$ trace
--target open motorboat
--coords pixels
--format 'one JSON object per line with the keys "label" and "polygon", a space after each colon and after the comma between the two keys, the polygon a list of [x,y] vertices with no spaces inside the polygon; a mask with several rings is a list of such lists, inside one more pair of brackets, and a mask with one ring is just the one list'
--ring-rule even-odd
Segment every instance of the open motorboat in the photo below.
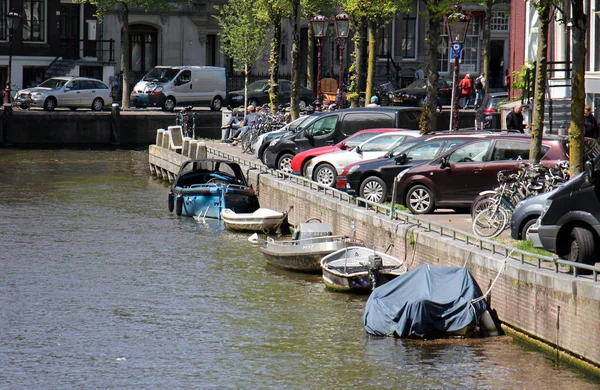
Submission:
{"label": "open motorboat", "polygon": [[323,279],[327,287],[335,290],[342,291],[362,293],[370,293],[374,287],[384,284],[400,275],[404,274],[407,270],[403,262],[395,257],[373,249],[362,246],[350,246],[334,252],[326,256],[321,259],[321,266],[323,274]]}
{"label": "open motorboat", "polygon": [[318,220],[312,219],[297,227],[293,235],[291,240],[279,241],[269,237],[263,244],[260,249],[264,255],[266,262],[272,265],[292,271],[312,273],[322,272],[320,262],[321,258],[348,245],[348,237],[339,235],[333,235],[332,230],[332,225],[327,223],[323,223]]}
{"label": "open motorboat", "polygon": [[274,232],[279,228],[283,228],[287,227],[287,212],[280,212],[265,208],[261,208],[251,213],[237,213],[230,209],[224,209],[221,213],[221,217],[226,227],[231,230],[269,233]]}
{"label": "open motorboat", "polygon": [[190,160],[183,163],[180,168],[177,177],[172,186],[168,196],[169,212],[175,210],[177,215],[192,216],[196,218],[220,218],[223,209],[229,209],[237,213],[251,213],[259,209],[259,201],[253,188],[249,186],[240,166],[236,163],[230,161],[217,159],[203,159],[201,160]]}
{"label": "open motorboat", "polygon": [[492,336],[499,334],[488,310],[488,304],[483,298],[481,291],[472,276],[466,268],[429,265],[422,265],[381,286],[375,288],[366,303],[363,321],[365,330],[372,335],[419,338],[462,337],[477,336],[477,330],[483,331],[483,335]]}

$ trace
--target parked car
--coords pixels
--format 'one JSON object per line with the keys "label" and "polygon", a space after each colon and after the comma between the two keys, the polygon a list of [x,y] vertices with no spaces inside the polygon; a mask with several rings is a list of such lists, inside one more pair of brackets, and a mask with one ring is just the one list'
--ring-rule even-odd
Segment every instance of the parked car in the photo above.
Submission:
{"label": "parked car", "polygon": [[[598,253],[600,246],[600,155],[593,160],[585,162],[585,171],[576,176],[557,189],[551,192],[543,206],[538,223],[530,228],[529,233],[535,245],[556,254],[560,257],[568,260],[593,266],[598,260]],[[590,273],[585,270],[580,270],[579,273]]]}
{"label": "parked car", "polygon": [[160,107],[166,111],[173,111],[176,106],[184,106],[196,104],[209,106],[214,111],[221,111],[226,95],[226,68],[209,66],[157,66],[145,75],[134,87],[131,93],[131,105],[137,107]]}
{"label": "parked car", "polygon": [[[419,79],[408,85],[407,87],[394,91],[393,95],[392,104],[393,105],[409,106],[422,107],[427,95],[427,79]],[[439,78],[438,83],[438,95],[442,104],[445,105],[449,105],[451,101],[452,89],[449,83],[444,78]]]}
{"label": "parked car", "polygon": [[89,108],[94,111],[100,111],[107,105],[112,103],[112,96],[111,91],[102,81],[90,78],[69,76],[51,78],[32,88],[24,89],[17,92],[15,99],[15,104],[21,108],[40,107],[47,111],[51,111],[59,107],[65,107],[75,110],[78,108]]}
{"label": "parked car", "polygon": [[321,115],[318,113],[302,116],[291,122],[280,129],[262,134],[258,136],[254,144],[254,156],[264,163],[264,152],[271,143],[276,141],[283,136],[289,134],[294,134],[303,128],[307,123],[311,123],[313,119]]}
{"label": "parked car", "polygon": [[361,130],[369,128],[400,128],[415,129],[419,127],[419,121],[421,114],[421,108],[407,108],[378,107],[376,108],[353,108],[322,113],[296,133],[285,135],[278,140],[272,141],[264,153],[264,163],[270,168],[276,168],[291,173],[291,161],[295,155],[306,150],[327,145],[332,145],[341,141]]}
{"label": "parked car", "polygon": [[499,109],[500,103],[508,101],[508,92],[488,92],[485,96],[481,105],[476,112],[475,123],[475,127],[480,130],[489,129],[501,129],[501,113]]}
{"label": "parked car", "polygon": [[510,224],[511,234],[511,238],[517,240],[527,240],[530,229],[537,221],[541,213],[545,202],[552,192],[553,191],[544,193],[525,199],[517,204],[513,213],[512,214]]}
{"label": "parked car", "polygon": [[321,155],[312,159],[307,163],[306,172],[307,176],[313,180],[321,184],[335,187],[337,175],[341,173],[346,166],[357,161],[368,160],[379,157],[407,140],[419,137],[420,135],[419,130],[405,130],[396,132],[381,134],[376,136],[362,143],[351,150],[345,150]]}
{"label": "parked car", "polygon": [[[433,212],[437,208],[468,208],[481,191],[494,188],[497,184],[497,171],[516,169],[520,161],[529,159],[531,140],[529,135],[501,134],[503,135],[489,135],[485,138],[471,141],[428,162],[404,171],[398,175],[397,200],[399,204],[404,204],[413,214],[425,214]],[[554,136],[545,136],[542,142],[542,156],[540,163],[549,167],[555,166],[559,161],[568,159],[568,141],[566,137]]]}
{"label": "parked car", "polygon": [[[257,106],[267,104],[270,102],[269,95],[269,80],[265,79],[266,80],[258,80],[248,85],[248,104]],[[304,111],[308,105],[312,104],[314,100],[314,95],[313,91],[303,86],[299,86],[298,94],[299,98],[299,107],[300,111]],[[290,102],[290,94],[291,88],[289,80],[279,80],[279,103]],[[228,92],[228,101],[231,106],[239,106],[244,104],[244,89],[233,91]]]}
{"label": "parked car", "polygon": [[391,129],[378,128],[374,129],[368,129],[362,130],[354,134],[334,145],[331,145],[315,148],[296,154],[291,161],[291,165],[292,173],[299,176],[305,175],[305,167],[309,160],[324,154],[331,153],[343,150],[350,150],[367,140],[381,134],[401,130],[390,128]]}
{"label": "parked car", "polygon": [[390,151],[385,155],[376,159],[349,164],[338,177],[336,181],[336,189],[345,190],[349,195],[358,196],[374,202],[382,203],[391,197],[391,191],[394,179],[399,173],[411,167],[430,161],[441,154],[473,139],[486,137],[488,133],[465,133],[461,134],[446,133],[437,135],[421,137],[401,145]]}

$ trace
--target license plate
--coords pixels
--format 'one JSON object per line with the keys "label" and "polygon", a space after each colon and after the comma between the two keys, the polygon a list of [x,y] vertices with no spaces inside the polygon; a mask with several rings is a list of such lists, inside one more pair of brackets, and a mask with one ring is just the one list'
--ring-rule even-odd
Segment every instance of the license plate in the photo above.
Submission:
{"label": "license plate", "polygon": [[394,99],[394,103],[401,103],[404,101],[401,99]]}

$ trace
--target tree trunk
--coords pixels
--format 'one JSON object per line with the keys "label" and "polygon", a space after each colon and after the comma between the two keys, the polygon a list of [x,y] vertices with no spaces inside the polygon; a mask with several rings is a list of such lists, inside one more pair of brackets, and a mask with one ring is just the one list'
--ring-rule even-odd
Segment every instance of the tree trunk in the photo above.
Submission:
{"label": "tree trunk", "polygon": [[585,101],[585,85],[584,81],[585,73],[585,62],[587,51],[586,45],[587,15],[584,14],[584,9],[583,0],[572,0],[572,10],[573,14],[571,20],[573,24],[572,31],[572,56],[573,60],[572,67],[572,93],[571,116],[569,130],[569,143],[570,173],[572,177],[583,171],[584,149],[583,141],[584,135],[584,116],[583,116]]}
{"label": "tree trunk", "polygon": [[375,70],[376,54],[376,27],[375,23],[369,23],[368,28],[368,33],[369,37],[368,44],[368,58],[367,77],[365,95],[365,105],[368,104],[373,93],[373,87]]}
{"label": "tree trunk", "polygon": [[129,36],[128,13],[128,4],[120,2],[119,5],[123,23],[121,48],[121,59],[120,64],[122,80],[122,103],[121,105],[122,109],[128,109],[129,107],[130,90],[129,81],[129,71],[130,55]]}
{"label": "tree trunk", "polygon": [[279,70],[280,64],[281,42],[282,28],[280,18],[278,21],[274,21],[274,26],[273,36],[271,42],[270,64],[269,68],[270,78],[269,94],[270,108],[274,112],[276,110],[279,103]]}
{"label": "tree trunk", "polygon": [[292,5],[292,40],[291,63],[290,107],[290,114],[293,120],[299,117],[299,104],[298,93],[300,82],[299,83],[300,73],[300,37],[299,24],[300,18],[300,0],[293,0]]}
{"label": "tree trunk", "polygon": [[313,79],[314,69],[314,63],[313,65],[315,52],[314,38],[314,34],[312,28],[308,28],[307,41],[307,59],[306,66],[307,64],[306,75],[306,88],[311,89],[309,90],[314,90],[315,86]]}
{"label": "tree trunk", "polygon": [[531,123],[531,134],[530,161],[538,163],[542,157],[541,152],[541,146],[543,134],[543,124],[545,108],[545,95],[547,83],[547,67],[548,33],[550,10],[550,0],[541,0],[538,6],[536,7],[539,15],[538,42],[536,57],[537,61],[535,72],[535,85],[533,105],[533,119]]}
{"label": "tree trunk", "polygon": [[438,70],[438,53],[439,37],[441,34],[439,21],[428,18],[427,29],[426,36],[430,38],[426,41],[425,51],[426,50],[425,65],[427,77],[427,102],[423,111],[420,123],[420,130],[421,134],[426,134],[431,133],[437,129],[437,119],[436,110],[438,93],[437,89],[439,77]]}
{"label": "tree trunk", "polygon": [[352,39],[354,46],[354,50],[352,54],[353,59],[353,63],[349,68],[350,84],[348,94],[353,97],[350,99],[350,107],[355,108],[359,106],[360,96],[360,87],[362,80],[362,62],[361,64],[362,53],[363,29],[359,20],[355,25],[355,32]]}
{"label": "tree trunk", "polygon": [[485,86],[484,93],[488,94],[487,93],[489,88],[490,74],[490,62],[491,42],[490,31],[492,15],[492,7],[494,4],[494,0],[486,0],[486,10],[484,22],[483,37],[482,69],[480,72],[484,74]]}

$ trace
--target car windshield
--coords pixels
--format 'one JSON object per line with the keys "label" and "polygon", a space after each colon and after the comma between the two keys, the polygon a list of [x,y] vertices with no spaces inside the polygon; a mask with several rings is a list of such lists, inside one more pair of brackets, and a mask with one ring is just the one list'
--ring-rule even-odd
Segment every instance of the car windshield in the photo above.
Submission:
{"label": "car windshield", "polygon": [[416,80],[407,86],[406,88],[417,89],[426,89],[427,87],[427,80],[425,79],[418,79],[420,80]]}
{"label": "car windshield", "polygon": [[395,148],[387,153],[389,157],[393,157],[397,156],[413,146],[422,142],[423,142],[423,139],[415,138],[416,139],[409,140],[399,145]]}
{"label": "car windshield", "polygon": [[303,116],[290,123],[288,126],[288,130],[291,131],[296,132],[303,127],[301,125],[310,117],[308,116]]}
{"label": "car windshield", "polygon": [[179,73],[179,69],[167,68],[153,68],[149,73],[144,76],[143,81],[160,82],[166,82],[171,80]]}
{"label": "car windshield", "polygon": [[45,88],[55,89],[59,89],[63,87],[68,81],[69,80],[59,79],[49,79],[38,85],[38,87]]}
{"label": "car windshield", "polygon": [[267,87],[268,83],[266,80],[258,80],[260,81],[256,81],[248,85],[248,91],[260,92],[264,90]]}

